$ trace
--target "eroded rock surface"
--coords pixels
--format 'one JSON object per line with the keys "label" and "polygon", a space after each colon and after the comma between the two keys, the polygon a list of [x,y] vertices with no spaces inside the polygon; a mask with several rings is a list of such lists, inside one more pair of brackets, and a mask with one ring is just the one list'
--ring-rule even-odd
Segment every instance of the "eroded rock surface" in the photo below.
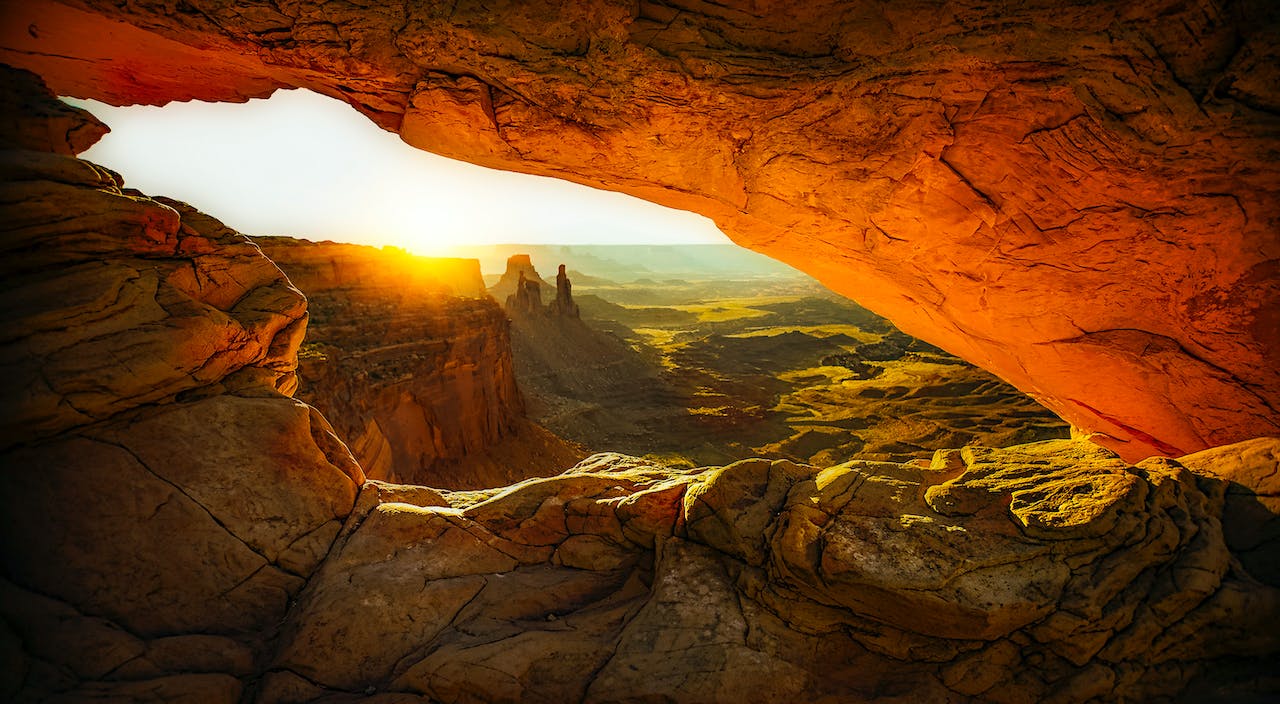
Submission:
{"label": "eroded rock surface", "polygon": [[536,278],[532,280],[527,278],[522,270],[518,275],[515,291],[505,299],[504,308],[513,319],[541,318],[546,312],[542,304],[541,293],[541,286]]}
{"label": "eroded rock surface", "polygon": [[554,316],[573,318],[579,318],[581,313],[578,305],[572,298],[572,283],[566,272],[565,264],[559,264],[556,280],[556,292],[555,299],[548,305],[548,313]]}
{"label": "eroded rock surface", "polygon": [[210,387],[225,390],[265,387],[287,394],[296,386],[296,348],[305,331],[306,300],[251,241],[181,203],[161,198],[152,199],[122,188],[118,175],[70,156],[42,151],[14,150],[5,152],[4,206],[7,229],[3,243],[5,343],[0,359],[6,379],[0,404],[7,411],[0,425],[0,447],[59,433],[144,405],[169,402]]}
{"label": "eroded rock surface", "polygon": [[[1275,687],[1266,664],[1280,646],[1280,637],[1264,625],[1280,617],[1280,590],[1258,583],[1228,548],[1220,519],[1230,484],[1194,475],[1177,462],[1157,458],[1132,466],[1088,442],[1051,441],[1000,450],[939,451],[931,463],[902,464],[855,461],[823,470],[782,461],[753,460],[681,473],[621,455],[598,455],[559,476],[480,493],[409,496],[396,487],[369,484],[330,558],[312,579],[286,626],[261,694],[263,702],[303,702],[336,692],[406,692],[434,701],[961,701],[1026,702],[1145,701],[1190,691],[1209,699],[1263,697]],[[1240,448],[1251,474],[1274,462],[1275,440]]]}
{"label": "eroded rock surface", "polygon": [[400,251],[346,244],[309,242],[287,238],[263,237],[257,243],[308,297],[310,322],[302,353],[297,398],[313,405],[333,421],[369,478],[458,489],[502,486],[528,477],[554,474],[586,455],[528,420],[515,376],[506,314],[485,292],[477,260],[417,257]]}
{"label": "eroded rock surface", "polygon": [[319,412],[287,396],[295,384],[296,355],[305,328],[306,300],[250,240],[180,203],[123,190],[119,176],[70,155],[104,131],[96,119],[58,103],[32,74],[4,69],[4,82],[24,99],[4,104],[5,151],[0,154],[0,221],[5,222],[0,297],[7,332],[0,341],[0,375],[4,380],[0,447],[3,658],[0,697],[8,701],[242,701],[275,627],[332,545],[365,479],[361,470]]}
{"label": "eroded rock surface", "polygon": [[123,103],[192,98],[237,100],[296,85],[339,97],[416,147],[486,165],[564,178],[707,214],[737,242],[787,262],[884,315],[904,330],[993,371],[1134,462],[1152,454],[1179,454],[1280,431],[1280,275],[1280,199],[1278,14],[1275,3],[1184,0],[1045,3],[884,3],[867,1],[731,4],[688,2],[463,3],[373,7],[321,0],[249,7],[227,0],[187,5],[88,0],[7,7],[0,59],[36,69],[60,92]]}
{"label": "eroded rock surface", "polygon": [[[524,254],[518,254],[508,257],[505,269],[498,282],[489,288],[489,293],[500,302],[506,302],[510,296],[519,294],[523,287],[521,280],[537,284],[540,292],[544,287],[550,291],[553,287],[540,276],[533,264],[530,255]],[[540,295],[537,304],[541,306]]]}
{"label": "eroded rock surface", "polygon": [[5,81],[49,108],[3,115],[13,148],[1,154],[0,217],[6,225],[0,307],[7,317],[0,349],[6,393],[0,451],[0,699],[18,702],[173,702],[688,701],[713,702],[818,700],[1050,702],[1128,701],[1267,701],[1280,695],[1272,664],[1280,650],[1274,494],[1280,439],[1257,439],[1186,457],[1129,463],[1091,443],[1058,441],[997,450],[968,448],[905,464],[858,461],[823,469],[761,459],[683,472],[616,455],[599,455],[558,476],[476,493],[370,483],[317,411],[289,397],[306,316],[303,298],[250,241],[185,206],[125,191],[116,175],[65,154],[100,127],[82,113],[57,110],[31,75],[5,71]]}

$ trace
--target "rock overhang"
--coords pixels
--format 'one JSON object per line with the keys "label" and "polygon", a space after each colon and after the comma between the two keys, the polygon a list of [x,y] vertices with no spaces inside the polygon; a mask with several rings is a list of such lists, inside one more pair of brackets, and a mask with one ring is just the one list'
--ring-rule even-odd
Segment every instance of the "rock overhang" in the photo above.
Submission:
{"label": "rock overhang", "polygon": [[1002,11],[839,2],[760,8],[685,3],[625,5],[602,1],[570,4],[389,8],[360,11],[325,1],[273,7],[220,2],[195,13],[163,7],[44,3],[7,11],[0,59],[37,70],[60,92],[124,103],[187,99],[244,100],[284,86],[305,87],[341,98],[414,146],[489,166],[560,177],[707,214],[735,241],[798,267],[919,336],[1002,376],[1131,461],[1154,454],[1177,455],[1280,430],[1280,278],[1277,274],[1280,173],[1276,84],[1264,80],[1276,48],[1276,13],[1263,4],[1187,6],[1178,3],[1004,7]]}
{"label": "rock overhang", "polygon": [[[320,413],[283,395],[301,339],[301,320],[278,329],[260,323],[294,319],[302,298],[246,239],[179,202],[121,192],[116,177],[57,152],[67,135],[27,128],[67,116],[17,109],[11,118],[28,141],[4,154],[10,252],[2,261],[36,282],[66,276],[65,261],[86,257],[167,274],[137,297],[96,296],[91,317],[123,326],[160,306],[185,336],[163,329],[116,379],[137,390],[173,376],[167,347],[193,345],[217,364],[201,364],[198,385],[162,399],[100,408],[97,419],[61,418],[53,437],[27,436],[0,461],[5,481],[0,619],[7,673],[0,692],[28,698],[296,702],[341,699],[614,700],[639,696],[708,701],[854,699],[1037,701],[1147,700],[1164,697],[1231,701],[1272,695],[1277,592],[1274,488],[1280,443],[1268,438],[1132,465],[1087,442],[1054,441],[997,450],[967,447],[903,464],[857,460],[825,469],[760,459],[685,471],[617,455],[598,455],[555,477],[482,492],[445,492],[369,481]],[[3,288],[16,337],[4,346],[3,360],[39,358],[49,322],[85,316],[85,291],[111,292],[111,279],[89,278],[66,300]],[[140,341],[70,325],[72,359],[111,362]],[[58,217],[104,198],[178,228],[146,227],[147,219]],[[197,320],[229,308],[235,322],[264,342],[205,335]],[[93,385],[98,369],[91,365],[59,369],[66,383]],[[193,287],[187,267],[235,274]],[[49,199],[22,198],[33,186],[54,189]]]}

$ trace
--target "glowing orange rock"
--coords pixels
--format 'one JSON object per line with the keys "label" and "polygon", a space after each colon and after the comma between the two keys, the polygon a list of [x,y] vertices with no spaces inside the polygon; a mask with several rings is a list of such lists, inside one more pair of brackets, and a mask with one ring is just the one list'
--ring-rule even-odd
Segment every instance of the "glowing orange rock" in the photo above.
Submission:
{"label": "glowing orange rock", "polygon": [[307,2],[249,12],[233,3],[203,3],[200,14],[90,2],[91,12],[41,2],[8,11],[0,59],[37,70],[60,92],[120,102],[199,98],[226,100],[263,95],[277,85],[306,87],[342,98],[416,147],[490,166],[564,178],[707,214],[737,242],[799,267],[918,336],[996,372],[1131,461],[1156,453],[1176,455],[1280,430],[1280,198],[1274,14],[1212,2],[1165,7],[1148,3],[1020,5],[961,11],[950,5],[886,6],[833,2],[737,7],[693,3],[616,5],[601,1],[576,3],[391,7],[361,12],[339,3]]}

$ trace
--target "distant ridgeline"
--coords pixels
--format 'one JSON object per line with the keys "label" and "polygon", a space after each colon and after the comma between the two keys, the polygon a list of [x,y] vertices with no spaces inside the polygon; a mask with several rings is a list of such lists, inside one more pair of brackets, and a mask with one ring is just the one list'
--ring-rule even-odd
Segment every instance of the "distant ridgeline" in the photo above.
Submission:
{"label": "distant ridgeline", "polygon": [[485,275],[498,275],[504,272],[509,257],[516,254],[529,255],[534,261],[563,263],[569,271],[576,271],[622,283],[644,278],[685,278],[738,276],[755,277],[800,278],[805,275],[781,262],[732,244],[685,245],[518,244],[456,246],[448,250],[452,256],[478,259]]}
{"label": "distant ridgeline", "polygon": [[254,237],[259,247],[286,273],[295,285],[305,292],[333,288],[366,289],[388,289],[378,295],[401,295],[406,292],[436,290],[455,296],[477,297],[484,295],[485,287],[476,260],[472,258],[421,257],[392,246],[381,247],[326,241],[315,242],[286,236]]}

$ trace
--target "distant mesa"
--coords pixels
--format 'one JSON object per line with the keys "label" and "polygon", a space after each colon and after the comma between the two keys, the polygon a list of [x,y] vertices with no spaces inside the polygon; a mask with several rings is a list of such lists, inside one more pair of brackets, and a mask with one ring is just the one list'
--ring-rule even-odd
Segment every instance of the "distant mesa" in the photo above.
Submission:
{"label": "distant mesa", "polygon": [[580,317],[579,307],[572,297],[572,285],[564,264],[559,264],[555,287],[556,296],[546,308],[542,303],[542,285],[550,286],[536,271],[528,254],[516,254],[508,258],[507,267],[499,282],[489,289],[494,298],[503,301],[507,313],[514,318],[526,319],[534,317],[549,316],[576,319]]}
{"label": "distant mesa", "polygon": [[499,281],[489,288],[489,292],[498,302],[504,302],[519,290],[522,284],[520,282],[522,277],[527,281],[536,283],[541,287],[551,288],[551,284],[543,280],[533,265],[529,254],[516,254],[508,257],[505,271]]}
{"label": "distant mesa", "polygon": [[543,314],[543,308],[541,298],[541,285],[539,280],[529,280],[522,270],[518,275],[516,291],[507,297],[505,303],[505,308],[510,316],[529,317]]}
{"label": "distant mesa", "polygon": [[576,281],[582,286],[597,287],[617,287],[618,283],[610,279],[598,276],[594,276],[586,274],[579,270],[569,269],[567,273],[571,280]]}
{"label": "distant mesa", "polygon": [[417,256],[393,245],[377,248],[365,245],[327,241],[318,242],[284,236],[257,237],[254,242],[279,266],[285,270],[293,284],[305,291],[338,289],[362,292],[378,299],[448,295],[474,298],[483,296],[485,289],[478,260],[469,258]]}

